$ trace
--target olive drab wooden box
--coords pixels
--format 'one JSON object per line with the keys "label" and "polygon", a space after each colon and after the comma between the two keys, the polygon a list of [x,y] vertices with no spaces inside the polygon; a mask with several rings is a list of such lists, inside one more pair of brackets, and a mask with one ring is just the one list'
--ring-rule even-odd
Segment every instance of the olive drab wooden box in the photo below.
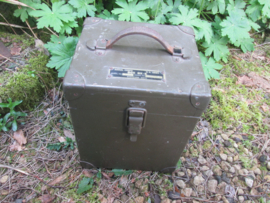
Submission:
{"label": "olive drab wooden box", "polygon": [[210,101],[211,93],[208,83],[205,79],[192,28],[184,26],[160,25],[146,23],[124,22],[108,20],[97,18],[87,18],[84,23],[84,27],[75,51],[71,65],[65,76],[63,85],[65,96],[68,100],[82,166],[89,167],[132,169],[169,172],[174,170],[182,152],[198,120]]}

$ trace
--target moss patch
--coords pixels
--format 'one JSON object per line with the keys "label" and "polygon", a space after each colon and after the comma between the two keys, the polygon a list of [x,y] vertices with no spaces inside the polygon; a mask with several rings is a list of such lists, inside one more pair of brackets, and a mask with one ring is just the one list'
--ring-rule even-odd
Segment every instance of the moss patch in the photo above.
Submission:
{"label": "moss patch", "polygon": [[238,61],[231,58],[228,65],[224,66],[220,80],[209,81],[212,89],[212,100],[210,106],[208,110],[205,114],[206,119],[208,119],[212,125],[213,128],[216,129],[222,128],[224,130],[230,128],[241,127],[243,132],[263,132],[267,131],[269,127],[263,124],[263,119],[268,116],[269,116],[269,112],[265,112],[260,108],[264,103],[270,106],[270,100],[266,98],[265,93],[262,89],[256,88],[250,88],[243,86],[245,85],[236,84],[237,76],[241,76],[251,72],[255,72],[260,75],[266,77],[270,76],[270,66],[264,66],[261,62],[253,63],[242,61]]}
{"label": "moss patch", "polygon": [[6,45],[4,46],[8,46],[13,43],[18,43],[22,49],[22,51],[27,48],[33,46],[35,43],[34,38],[27,36],[26,34],[18,35],[2,32],[0,32],[1,39],[2,38],[6,38],[10,40],[10,42],[2,42]]}

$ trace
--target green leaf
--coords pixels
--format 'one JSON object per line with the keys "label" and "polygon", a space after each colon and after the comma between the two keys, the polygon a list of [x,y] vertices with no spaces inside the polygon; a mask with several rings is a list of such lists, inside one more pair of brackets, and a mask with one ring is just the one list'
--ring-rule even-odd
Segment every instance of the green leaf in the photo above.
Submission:
{"label": "green leaf", "polygon": [[110,13],[108,10],[104,10],[102,13],[97,16],[98,17],[103,19],[114,20],[118,20],[118,16]]}
{"label": "green leaf", "polygon": [[196,40],[202,39],[204,37],[207,42],[210,42],[211,36],[212,38],[213,32],[212,34],[211,24],[206,21],[203,21],[198,18],[198,10],[196,9],[190,9],[190,8],[186,6],[180,5],[178,9],[179,9],[180,13],[174,13],[170,15],[174,17],[171,17],[169,20],[172,24],[177,25],[182,24],[180,25],[189,26],[193,28],[195,32]]}
{"label": "green leaf", "polygon": [[225,1],[226,0],[217,0],[210,2],[207,8],[207,10],[212,10],[213,15],[214,14],[217,14],[218,12],[222,14],[224,14],[226,6]]}
{"label": "green leaf", "polygon": [[262,11],[263,15],[268,17],[269,19],[270,17],[270,1],[268,0],[259,0],[259,2],[262,6],[263,5]]}
{"label": "green leaf", "polygon": [[229,41],[227,37],[220,37],[219,35],[215,35],[211,40],[211,43],[204,42],[202,45],[203,47],[207,48],[205,51],[205,55],[208,56],[210,56],[213,52],[214,58],[217,62],[218,61],[221,59],[225,62],[227,63],[227,58],[230,53],[228,48],[227,45],[228,41]]}
{"label": "green leaf", "polygon": [[49,47],[48,49],[52,55],[49,62],[47,63],[47,67],[54,68],[56,68],[58,71],[58,77],[64,77],[65,74],[67,70],[68,70],[73,57],[78,40],[78,38],[76,37],[66,37],[63,41],[63,42],[59,44],[55,43],[51,43],[47,46],[45,45],[46,48]]}
{"label": "green leaf", "polygon": [[60,32],[58,33],[63,34],[66,32],[67,34],[71,34],[72,32],[72,28],[78,27],[78,25],[77,21],[68,21],[70,22],[65,23],[67,22],[63,22],[63,26],[61,28]]}
{"label": "green leaf", "polygon": [[167,21],[166,17],[164,16],[166,16],[168,12],[169,12],[174,8],[171,6],[169,6],[162,2],[160,7],[159,8],[156,16],[154,20],[155,23],[160,24],[165,24]]}
{"label": "green leaf", "polygon": [[126,21],[139,22],[146,21],[150,18],[149,17],[145,11],[148,7],[146,3],[142,1],[141,0],[138,4],[137,1],[139,0],[132,0],[131,2],[127,3],[126,0],[116,0],[116,2],[114,2],[122,8],[116,8],[112,10],[112,13],[119,16],[118,20],[122,21]]}
{"label": "green leaf", "polygon": [[102,10],[104,10],[104,6],[102,0],[98,0],[98,3],[96,3],[96,9],[97,13],[101,13]]}
{"label": "green leaf", "polygon": [[221,34],[221,32],[222,26],[220,25],[222,21],[220,17],[217,15],[216,14],[214,21],[213,23],[212,21],[212,26],[215,28],[214,31],[219,34]]}
{"label": "green leaf", "polygon": [[[28,20],[28,14],[34,9],[32,9],[28,7],[23,7],[16,9],[14,12],[14,16],[19,17],[20,17],[20,19],[24,22],[25,22],[27,18]],[[32,1],[30,0],[21,0],[19,1],[33,8],[35,8],[38,6],[36,5],[41,3],[41,1],[39,0]]]}
{"label": "green leaf", "polygon": [[70,0],[69,3],[70,4],[76,8],[78,10],[77,15],[79,18],[86,17],[87,15],[87,14],[92,17],[96,16],[95,15],[95,13],[96,9],[94,5],[89,5],[89,4],[94,2],[94,0]]}
{"label": "green leaf", "polygon": [[65,1],[60,1],[52,4],[52,9],[50,9],[47,5],[43,3],[38,6],[39,10],[35,10],[30,12],[30,15],[36,17],[41,17],[36,21],[38,21],[37,26],[39,29],[50,26],[51,27],[57,32],[59,32],[60,31],[62,26],[63,26],[63,22],[75,21],[75,18],[73,14],[73,10],[71,6],[67,4],[65,4]]}
{"label": "green leaf", "polygon": [[167,0],[168,7],[169,6],[173,7],[172,8],[171,12],[174,13],[179,13],[178,7],[182,4],[181,0],[174,1],[172,0]]}
{"label": "green leaf", "polygon": [[62,143],[54,143],[52,144],[48,144],[47,147],[48,149],[53,150],[59,151],[61,149],[62,145]]}
{"label": "green leaf", "polygon": [[0,107],[3,108],[5,108],[9,106],[9,104],[7,103],[0,103]]}
{"label": "green leaf", "polygon": [[209,60],[200,52],[199,54],[200,56],[203,69],[206,79],[208,80],[212,78],[214,79],[218,79],[220,78],[219,73],[220,72],[216,71],[222,69],[222,65],[215,63],[215,60],[211,57],[210,56]]}
{"label": "green leaf", "polygon": [[262,9],[264,7],[257,1],[259,0],[251,0],[250,3],[251,4],[247,7],[246,12],[251,19],[255,22],[256,21],[260,18]]}
{"label": "green leaf", "polygon": [[113,169],[112,171],[115,175],[116,176],[128,175],[132,173],[134,172],[132,170],[128,170],[126,171],[122,169]]}
{"label": "green leaf", "polygon": [[20,100],[19,101],[11,102],[8,107],[11,109],[13,109],[18,105],[24,101]]}
{"label": "green leaf", "polygon": [[222,28],[222,36],[228,36],[231,42],[234,43],[238,40],[244,38],[248,38],[250,37],[248,32],[251,28],[251,27],[247,18],[240,15],[239,13],[235,12],[231,12],[229,16],[225,19],[227,20],[223,20],[221,24]]}
{"label": "green leaf", "polygon": [[245,11],[243,10],[245,7],[246,3],[242,0],[229,0],[229,5],[228,3],[227,9],[229,13],[229,15],[233,12],[235,12],[239,14],[237,15],[246,16]]}
{"label": "green leaf", "polygon": [[259,31],[260,25],[256,23],[249,19],[248,20],[249,24],[254,30]]}
{"label": "green leaf", "polygon": [[102,178],[102,174],[100,169],[99,168],[97,175],[96,174],[97,178],[101,179]]}
{"label": "green leaf", "polygon": [[17,121],[14,119],[12,123],[12,129],[14,132],[17,131]]}
{"label": "green leaf", "polygon": [[250,38],[245,38],[247,39],[241,39],[235,42],[234,45],[238,47],[240,46],[243,52],[246,53],[248,51],[253,51],[254,49],[254,39]]}
{"label": "green leaf", "polygon": [[77,194],[82,194],[82,193],[87,191],[91,189],[93,186],[94,181],[93,178],[83,178],[83,180],[81,180],[78,187]]}

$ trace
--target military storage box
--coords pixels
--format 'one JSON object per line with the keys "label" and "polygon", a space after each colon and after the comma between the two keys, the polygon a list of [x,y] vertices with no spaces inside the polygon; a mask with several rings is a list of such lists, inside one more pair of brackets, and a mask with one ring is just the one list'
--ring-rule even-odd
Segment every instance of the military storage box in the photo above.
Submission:
{"label": "military storage box", "polygon": [[81,161],[83,167],[97,167],[146,170],[168,172],[174,170],[182,152],[195,127],[196,123],[209,103],[211,95],[209,86],[204,75],[194,36],[193,28],[182,26],[160,25],[145,23],[124,22],[94,18],[87,18],[84,23],[84,27],[75,51],[71,65],[65,76],[63,85],[65,96],[69,102],[70,110]]}

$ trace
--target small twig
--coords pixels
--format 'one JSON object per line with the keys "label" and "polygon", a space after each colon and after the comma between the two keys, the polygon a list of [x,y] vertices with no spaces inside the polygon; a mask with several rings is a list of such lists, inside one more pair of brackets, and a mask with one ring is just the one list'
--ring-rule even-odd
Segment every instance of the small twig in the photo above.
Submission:
{"label": "small twig", "polygon": [[2,55],[1,53],[0,56],[18,65],[19,66],[21,65],[11,59]]}
{"label": "small twig", "polygon": [[[0,22],[0,25],[8,26],[17,28],[26,29],[30,29],[28,27],[24,27],[19,25],[4,23],[5,22]],[[35,27],[31,29],[36,29],[36,27]]]}
{"label": "small twig", "polygon": [[0,168],[8,168],[16,171],[22,173],[26,175],[31,175],[29,173],[24,171],[20,169],[15,168],[7,165],[4,165],[0,164]]}
{"label": "small twig", "polygon": [[33,36],[30,35],[21,28],[20,28],[27,36],[31,38]]}
{"label": "small twig", "polygon": [[256,47],[258,47],[270,44],[270,42],[266,42],[255,46]]}
{"label": "small twig", "polygon": [[17,35],[17,34],[10,24],[2,14],[0,12],[0,14],[7,23],[11,28],[16,35]]}
{"label": "small twig", "polygon": [[25,21],[30,30],[36,39],[38,39],[38,37],[36,35],[33,31],[31,27],[28,22],[28,20]]}

